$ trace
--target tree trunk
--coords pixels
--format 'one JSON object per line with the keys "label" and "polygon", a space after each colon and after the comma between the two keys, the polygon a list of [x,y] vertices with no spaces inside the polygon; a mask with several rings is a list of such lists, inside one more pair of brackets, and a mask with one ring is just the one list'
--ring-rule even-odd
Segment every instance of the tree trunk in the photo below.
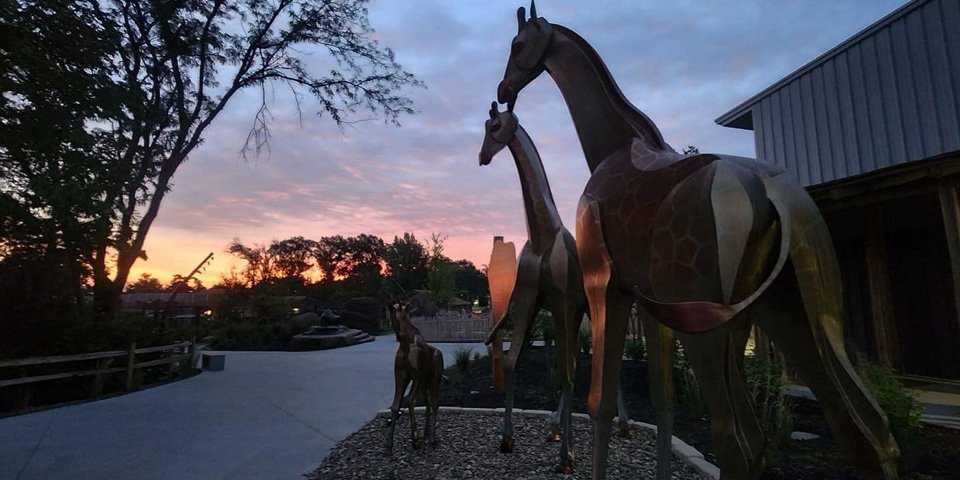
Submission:
{"label": "tree trunk", "polygon": [[101,281],[95,282],[94,289],[94,318],[98,321],[106,321],[115,319],[120,309],[120,302],[123,285],[118,288],[116,283],[112,281],[107,277],[103,276]]}

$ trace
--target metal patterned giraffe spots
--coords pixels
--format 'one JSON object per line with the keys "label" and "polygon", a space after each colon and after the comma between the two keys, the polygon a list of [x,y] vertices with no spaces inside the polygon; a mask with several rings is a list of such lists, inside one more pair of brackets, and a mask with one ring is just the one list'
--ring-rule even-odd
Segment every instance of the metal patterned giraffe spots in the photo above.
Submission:
{"label": "metal patterned giraffe spots", "polygon": [[[661,373],[651,371],[651,390],[658,413],[658,429],[664,438],[672,425],[672,387],[669,381],[672,335],[662,325],[676,331],[709,407],[715,453],[725,479],[754,479],[762,473],[766,441],[745,386],[742,358],[749,330],[755,322],[772,340],[824,406],[824,410],[844,451],[861,467],[884,479],[895,479],[899,450],[889,431],[886,417],[855,373],[844,349],[842,330],[843,308],[838,265],[826,224],[809,195],[778,168],[749,158],[712,154],[678,155],[664,140],[656,125],[625,98],[596,51],[574,31],[536,16],[533,5],[530,19],[518,10],[519,27],[498,92],[498,101],[514,106],[520,91],[542,73],[548,71],[566,101],[591,173],[580,200],[577,216],[577,247],[590,314],[594,348],[588,409],[594,420],[593,479],[604,479],[630,305],[636,300],[652,319],[645,319],[646,335]],[[658,479],[669,478],[669,441],[658,439]]]}

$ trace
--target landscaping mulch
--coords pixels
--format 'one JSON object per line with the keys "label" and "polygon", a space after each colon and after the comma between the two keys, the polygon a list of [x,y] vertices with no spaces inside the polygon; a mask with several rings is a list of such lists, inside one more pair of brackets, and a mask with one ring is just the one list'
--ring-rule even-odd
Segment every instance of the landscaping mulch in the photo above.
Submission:
{"label": "landscaping mulch", "polygon": [[[571,475],[558,474],[555,470],[559,459],[559,446],[545,440],[550,430],[549,417],[518,414],[515,419],[515,451],[511,454],[499,453],[501,415],[447,412],[441,411],[437,423],[437,447],[411,450],[409,416],[402,415],[397,423],[392,455],[386,456],[382,443],[388,426],[386,418],[376,418],[340,442],[316,470],[306,475],[309,480],[340,480],[351,479],[374,480],[425,479],[589,479],[592,456],[590,451],[591,427],[589,420],[574,419],[575,472]],[[615,436],[611,441],[608,463],[608,478],[653,479],[655,474],[655,438],[649,430],[635,427],[629,440]],[[673,479],[702,480],[702,475],[675,456]],[[421,436],[424,418],[418,412],[417,425]]]}
{"label": "landscaping mulch", "polygon": [[[515,371],[515,385],[514,408],[529,409],[556,410],[559,400],[557,392],[548,387],[556,365],[554,347],[528,346],[521,356]],[[461,376],[453,366],[447,369],[446,374],[452,381],[441,388],[440,405],[485,408],[504,407],[504,394],[495,391],[492,386],[492,367],[489,358],[484,357],[481,361],[471,361],[466,375]],[[656,425],[655,411],[650,403],[647,377],[646,362],[626,359],[622,363],[622,389],[629,419]],[[708,421],[703,413],[692,411],[682,406],[677,409],[674,430],[674,435],[704,453],[708,461],[715,463],[713,458],[706,455],[709,445],[710,429]],[[573,411],[585,413],[591,373],[591,355],[581,353],[578,358],[574,389]]]}
{"label": "landscaping mulch", "polygon": [[[817,440],[792,440],[780,446],[772,461],[760,478],[764,480],[859,480],[869,478],[842,456],[818,404],[812,401],[795,398],[794,415],[794,430],[821,435]],[[901,480],[960,480],[960,431],[925,424],[919,438],[905,450],[914,456],[907,459]],[[552,391],[555,348],[528,346],[520,360],[516,372],[515,408],[554,410],[559,397]],[[504,395],[493,390],[490,358],[484,358],[479,361],[472,361],[465,375],[458,374],[455,366],[448,369],[447,374],[453,381],[441,389],[441,405],[486,408],[503,407]],[[649,401],[645,361],[623,360],[624,397],[630,419],[655,424],[655,412]],[[709,418],[680,403],[675,420],[674,435],[701,451],[707,460],[716,464],[710,444]],[[590,355],[581,354],[578,360],[573,405],[574,412],[586,412],[586,401],[590,380]]]}

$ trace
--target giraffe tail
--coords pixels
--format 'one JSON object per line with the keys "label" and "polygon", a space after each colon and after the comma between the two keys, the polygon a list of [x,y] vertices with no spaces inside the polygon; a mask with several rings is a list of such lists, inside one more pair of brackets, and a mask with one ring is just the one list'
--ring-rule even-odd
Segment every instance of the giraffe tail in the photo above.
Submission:
{"label": "giraffe tail", "polygon": [[500,330],[506,326],[507,322],[508,315],[504,315],[494,326],[491,330],[483,344],[489,346],[493,342],[496,335]]}

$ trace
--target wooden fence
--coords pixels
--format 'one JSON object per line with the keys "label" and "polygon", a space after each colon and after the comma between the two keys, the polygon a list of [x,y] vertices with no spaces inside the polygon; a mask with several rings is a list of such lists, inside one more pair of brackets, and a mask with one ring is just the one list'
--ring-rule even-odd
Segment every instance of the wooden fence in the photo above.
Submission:
{"label": "wooden fence", "polygon": [[[8,360],[0,360],[0,373],[7,369],[19,368],[18,377],[0,379],[0,388],[56,380],[88,376],[92,376],[92,396],[97,396],[107,374],[126,372],[125,388],[128,392],[133,389],[134,371],[142,368],[170,364],[172,369],[184,369],[189,368],[194,355],[194,343],[185,341],[169,345],[137,349],[134,343],[127,350],[110,351],[71,355],[27,358]],[[69,363],[77,363],[79,368],[54,373],[36,374],[30,377],[28,370],[41,369],[45,366]],[[137,356],[159,353],[159,358],[137,362]],[[91,369],[89,362],[96,362]]]}
{"label": "wooden fence", "polygon": [[412,317],[411,321],[420,331],[425,340],[429,342],[483,342],[489,333],[491,326],[491,321],[489,317],[485,316],[461,315],[457,314],[440,314],[434,317]]}

